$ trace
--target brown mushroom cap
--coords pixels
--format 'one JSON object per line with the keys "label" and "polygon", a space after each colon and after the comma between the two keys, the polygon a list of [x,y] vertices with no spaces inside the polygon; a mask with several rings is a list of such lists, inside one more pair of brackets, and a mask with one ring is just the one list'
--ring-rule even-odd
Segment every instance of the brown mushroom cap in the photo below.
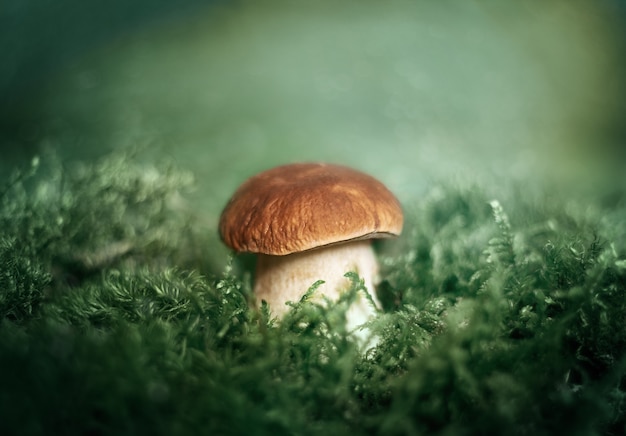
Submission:
{"label": "brown mushroom cap", "polygon": [[222,212],[219,225],[220,235],[225,244],[237,251],[275,255],[285,255],[337,243],[358,239],[381,238],[400,235],[403,224],[403,214],[398,200],[381,182],[366,174],[343,166],[318,163],[301,163],[281,166],[268,170],[250,178],[240,186]]}

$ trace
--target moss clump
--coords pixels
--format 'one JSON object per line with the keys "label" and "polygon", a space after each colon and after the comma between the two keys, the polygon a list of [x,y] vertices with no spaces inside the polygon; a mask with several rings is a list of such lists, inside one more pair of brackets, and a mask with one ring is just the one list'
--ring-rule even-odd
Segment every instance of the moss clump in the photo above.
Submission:
{"label": "moss clump", "polygon": [[478,188],[439,187],[428,197],[407,205],[408,227],[392,250],[381,251],[384,280],[379,291],[385,309],[368,328],[380,337],[377,347],[361,353],[342,320],[352,297],[362,291],[360,279],[352,274],[353,288],[339,304],[329,307],[302,299],[280,325],[247,305],[250,289],[247,271],[234,262],[218,273],[201,257],[207,240],[189,210],[181,206],[180,191],[189,185],[190,176],[170,167],[146,167],[117,154],[95,164],[66,167],[49,156],[40,169],[14,175],[0,192],[0,416],[5,434],[273,434],[556,434],[622,434],[626,429],[626,328],[626,268],[621,203],[590,209],[521,196],[513,191],[494,200]]}

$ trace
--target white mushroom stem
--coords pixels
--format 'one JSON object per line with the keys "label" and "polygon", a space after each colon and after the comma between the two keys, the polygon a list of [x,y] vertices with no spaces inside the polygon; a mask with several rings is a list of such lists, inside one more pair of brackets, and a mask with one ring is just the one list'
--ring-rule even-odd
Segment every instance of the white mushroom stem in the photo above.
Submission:
{"label": "white mushroom stem", "polygon": [[[369,239],[344,243],[282,256],[259,254],[254,291],[259,306],[264,299],[269,305],[272,315],[280,318],[291,308],[285,304],[289,301],[297,302],[318,279],[324,281],[312,297],[313,301],[321,301],[323,296],[336,301],[351,285],[350,279],[343,276],[348,272],[356,272],[364,283],[375,303],[379,306],[375,293],[374,286],[378,281],[378,264]],[[359,292],[357,299],[351,306],[347,314],[347,327],[351,330],[366,322],[376,311],[363,293]]]}

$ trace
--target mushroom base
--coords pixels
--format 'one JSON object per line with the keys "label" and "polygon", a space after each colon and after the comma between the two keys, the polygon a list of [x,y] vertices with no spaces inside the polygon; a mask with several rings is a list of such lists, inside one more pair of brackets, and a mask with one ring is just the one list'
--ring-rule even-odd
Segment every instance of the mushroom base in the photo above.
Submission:
{"label": "mushroom base", "polygon": [[[348,272],[355,272],[363,279],[364,283],[375,302],[379,306],[374,287],[378,279],[378,264],[369,239],[339,244],[308,251],[281,256],[259,255],[258,259],[254,292],[259,305],[264,300],[269,304],[272,315],[280,318],[291,308],[285,303],[299,301],[306,291],[318,280],[324,280],[312,298],[319,301],[325,296],[331,300],[337,300],[341,294],[351,286],[351,280],[343,276]],[[357,299],[350,308],[347,314],[347,325],[351,330],[364,323],[376,312],[363,293],[359,293]]]}

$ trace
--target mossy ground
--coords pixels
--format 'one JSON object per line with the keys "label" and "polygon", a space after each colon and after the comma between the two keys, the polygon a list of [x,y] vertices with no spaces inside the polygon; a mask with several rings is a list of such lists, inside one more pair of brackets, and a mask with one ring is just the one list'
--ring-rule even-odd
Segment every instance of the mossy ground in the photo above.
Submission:
{"label": "mossy ground", "polygon": [[352,294],[362,291],[358,278],[342,303],[330,308],[300,301],[280,325],[249,306],[251,273],[245,258],[218,259],[215,232],[185,204],[185,190],[192,182],[190,174],[168,165],[144,165],[124,154],[113,154],[96,163],[66,165],[50,155],[34,161],[32,169],[14,173],[0,192],[0,421],[3,434],[480,434],[623,434],[626,428],[626,254],[623,195],[595,204],[507,187],[497,199],[479,185],[467,188],[438,183],[427,196],[405,205],[407,224],[402,238],[376,246],[384,269],[379,294],[385,308],[369,327],[380,339],[377,348],[361,351],[341,321]]}

